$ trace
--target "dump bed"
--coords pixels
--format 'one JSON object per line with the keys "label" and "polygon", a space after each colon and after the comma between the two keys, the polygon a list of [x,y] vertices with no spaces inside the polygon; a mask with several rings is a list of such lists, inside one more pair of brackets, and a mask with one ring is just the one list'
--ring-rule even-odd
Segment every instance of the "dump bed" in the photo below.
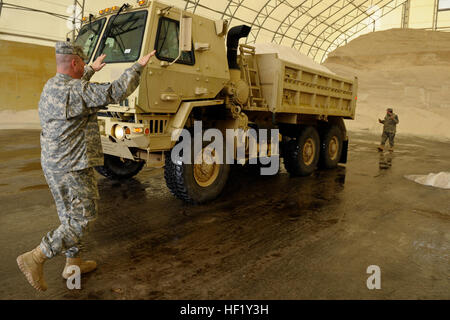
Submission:
{"label": "dump bed", "polygon": [[354,119],[357,95],[357,78],[352,80],[337,76],[336,74],[326,72],[280,59],[277,53],[271,53],[269,54],[256,54],[255,57],[258,65],[260,82],[262,90],[262,95],[271,111],[278,113],[284,113],[307,114],[323,116],[340,116],[349,119]]}

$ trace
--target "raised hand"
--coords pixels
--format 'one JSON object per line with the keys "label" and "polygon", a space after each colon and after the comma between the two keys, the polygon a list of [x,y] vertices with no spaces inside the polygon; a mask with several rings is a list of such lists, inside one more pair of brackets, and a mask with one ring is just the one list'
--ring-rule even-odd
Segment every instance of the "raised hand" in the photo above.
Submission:
{"label": "raised hand", "polygon": [[93,62],[91,66],[95,72],[97,72],[101,70],[101,69],[107,64],[102,61],[106,58],[106,54],[102,54]]}
{"label": "raised hand", "polygon": [[156,54],[156,50],[153,50],[152,52],[142,57],[138,60],[138,62],[141,66],[145,67],[148,63],[151,57],[152,57]]}

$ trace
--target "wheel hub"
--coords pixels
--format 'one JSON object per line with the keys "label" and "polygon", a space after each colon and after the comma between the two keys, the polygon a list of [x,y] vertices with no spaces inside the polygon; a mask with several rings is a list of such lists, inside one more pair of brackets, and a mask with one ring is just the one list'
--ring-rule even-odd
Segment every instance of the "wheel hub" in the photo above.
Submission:
{"label": "wheel hub", "polygon": [[328,148],[329,159],[334,160],[337,158],[339,147],[339,141],[337,137],[335,136],[333,136],[330,140]]}
{"label": "wheel hub", "polygon": [[310,137],[309,139],[307,139],[303,147],[303,160],[306,165],[310,165],[313,163],[315,156],[315,147],[316,149],[314,142]]}
{"label": "wheel hub", "polygon": [[[202,187],[207,187],[213,184],[217,178],[219,173],[220,166],[218,163],[216,155],[215,150],[212,151],[207,149],[208,147],[202,150],[196,158],[194,165],[194,178],[198,185]],[[208,150],[210,152],[204,152]]]}

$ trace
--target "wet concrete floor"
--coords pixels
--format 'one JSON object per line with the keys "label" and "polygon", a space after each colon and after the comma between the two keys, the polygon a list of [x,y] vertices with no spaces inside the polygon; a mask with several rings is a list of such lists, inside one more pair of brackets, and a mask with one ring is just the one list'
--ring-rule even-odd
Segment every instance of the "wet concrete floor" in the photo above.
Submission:
{"label": "wet concrete floor", "polygon": [[[398,136],[396,152],[391,157],[386,153],[380,156],[376,149],[379,136],[351,133],[349,164],[335,170],[319,171],[308,178],[292,178],[283,170],[275,177],[261,177],[242,169],[235,169],[223,196],[212,204],[197,206],[186,205],[172,196],[165,186],[162,169],[146,169],[134,179],[124,182],[113,182],[99,176],[101,199],[98,218],[85,239],[85,257],[98,259],[98,271],[82,277],[82,290],[69,291],[61,275],[65,258],[57,257],[45,263],[45,275],[50,289],[44,293],[36,293],[28,284],[16,265],[16,256],[35,247],[45,233],[59,225],[54,203],[39,165],[39,131],[2,130],[0,137],[0,299],[408,299],[450,298],[450,191],[423,186],[405,179],[403,175],[447,171],[450,167],[450,144]],[[381,268],[381,290],[368,290],[366,284],[370,264]]]}

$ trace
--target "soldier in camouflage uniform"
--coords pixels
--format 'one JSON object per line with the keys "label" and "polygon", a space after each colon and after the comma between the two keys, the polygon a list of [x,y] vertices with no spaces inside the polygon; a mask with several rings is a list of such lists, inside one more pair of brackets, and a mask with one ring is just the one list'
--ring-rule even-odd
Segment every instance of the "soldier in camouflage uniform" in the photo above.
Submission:
{"label": "soldier in camouflage uniform", "polygon": [[380,152],[384,151],[384,147],[387,140],[389,139],[390,148],[389,151],[393,152],[394,144],[394,140],[396,132],[396,127],[399,122],[399,119],[397,115],[393,113],[393,109],[388,107],[387,112],[387,113],[384,120],[379,119],[379,122],[384,125],[383,130],[381,141],[381,145],[377,148]]}
{"label": "soldier in camouflage uniform", "polygon": [[103,165],[103,155],[97,119],[97,112],[108,104],[121,102],[135,90],[139,84],[141,72],[155,52],[146,55],[123,73],[118,80],[111,83],[94,83],[88,82],[94,73],[103,69],[105,55],[100,56],[91,66],[85,66],[83,59],[87,59],[81,48],[69,42],[57,42],[56,51],[57,74],[45,84],[39,103],[39,115],[42,129],[41,136],[41,163],[45,177],[55,201],[61,225],[56,229],[45,235],[37,248],[18,257],[17,263],[31,285],[39,291],[46,291],[47,285],[43,276],[44,261],[65,251],[66,263],[62,276],[67,279],[71,275],[68,271],[68,266],[77,265],[83,274],[96,269],[96,262],[82,260],[79,256],[80,241],[85,233],[90,222],[97,218],[97,203],[99,195],[93,167]]}

